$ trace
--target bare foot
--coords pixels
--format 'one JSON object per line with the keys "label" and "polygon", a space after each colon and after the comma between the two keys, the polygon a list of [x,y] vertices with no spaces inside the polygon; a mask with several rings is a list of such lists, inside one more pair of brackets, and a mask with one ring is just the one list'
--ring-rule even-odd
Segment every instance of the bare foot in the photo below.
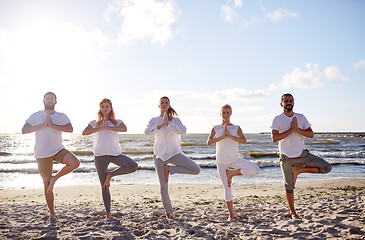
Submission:
{"label": "bare foot", "polygon": [[293,180],[293,186],[295,186],[297,178],[297,176],[298,176],[300,172],[300,168],[295,166],[292,166]]}
{"label": "bare foot", "polygon": [[112,177],[110,172],[107,172],[106,179],[103,185],[103,188],[109,188],[110,186],[110,181]]}
{"label": "bare foot", "polygon": [[103,219],[111,219],[112,218],[111,213],[106,213],[106,215],[101,218]]}
{"label": "bare foot", "polygon": [[48,193],[51,193],[53,191],[54,185],[57,179],[53,176],[51,176],[50,179],[50,181],[47,187],[46,193],[47,192]]}
{"label": "bare foot", "polygon": [[288,218],[296,219],[300,219],[301,217],[296,213],[290,213],[283,215]]}
{"label": "bare foot", "polygon": [[229,216],[227,219],[227,221],[233,221],[234,220],[234,216]]}
{"label": "bare foot", "polygon": [[166,214],[166,218],[168,219],[172,219],[173,218],[172,214]]}
{"label": "bare foot", "polygon": [[232,174],[233,170],[227,169],[226,170],[227,177],[228,187],[231,187],[232,181],[232,177],[235,175]]}
{"label": "bare foot", "polygon": [[52,222],[56,222],[57,220],[55,215],[53,214],[54,215],[50,215],[47,219],[47,221]]}
{"label": "bare foot", "polygon": [[169,179],[169,173],[170,173],[169,169],[169,165],[165,164],[167,165],[164,165],[165,176],[165,180],[166,182],[167,183]]}

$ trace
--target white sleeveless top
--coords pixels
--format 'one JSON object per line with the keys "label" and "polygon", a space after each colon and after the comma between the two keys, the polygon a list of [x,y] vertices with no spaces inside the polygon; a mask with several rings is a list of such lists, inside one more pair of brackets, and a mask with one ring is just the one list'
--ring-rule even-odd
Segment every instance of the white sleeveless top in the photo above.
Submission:
{"label": "white sleeveless top", "polygon": [[[238,142],[233,140],[229,138],[224,138],[216,143],[216,159],[218,164],[229,164],[235,161],[239,157],[238,150]],[[238,130],[239,126],[237,125],[230,125],[232,126],[227,126],[228,132],[233,136],[239,137],[238,136]],[[217,125],[213,127],[216,134],[216,138],[217,137],[223,136],[224,132],[224,125]]]}

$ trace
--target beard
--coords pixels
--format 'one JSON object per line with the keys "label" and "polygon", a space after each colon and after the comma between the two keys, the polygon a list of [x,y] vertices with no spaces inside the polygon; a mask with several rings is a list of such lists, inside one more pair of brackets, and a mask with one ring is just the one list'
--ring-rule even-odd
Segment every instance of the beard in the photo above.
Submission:
{"label": "beard", "polygon": [[53,111],[55,107],[55,105],[43,105],[45,106],[45,110],[49,110]]}
{"label": "beard", "polygon": [[284,108],[287,112],[291,112],[293,109],[293,105],[289,104],[284,107]]}

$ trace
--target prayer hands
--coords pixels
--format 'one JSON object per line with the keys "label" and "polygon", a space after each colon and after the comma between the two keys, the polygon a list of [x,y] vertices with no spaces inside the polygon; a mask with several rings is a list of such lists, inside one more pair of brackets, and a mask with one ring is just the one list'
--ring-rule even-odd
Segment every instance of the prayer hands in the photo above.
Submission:
{"label": "prayer hands", "polygon": [[103,129],[107,128],[107,122],[105,118],[104,118],[102,122],[101,128]]}
{"label": "prayer hands", "polygon": [[298,127],[297,118],[295,117],[293,117],[293,119],[291,123],[291,129],[295,131],[299,130],[298,129]]}
{"label": "prayer hands", "polygon": [[163,125],[161,126],[168,126],[168,117],[166,111],[163,116]]}

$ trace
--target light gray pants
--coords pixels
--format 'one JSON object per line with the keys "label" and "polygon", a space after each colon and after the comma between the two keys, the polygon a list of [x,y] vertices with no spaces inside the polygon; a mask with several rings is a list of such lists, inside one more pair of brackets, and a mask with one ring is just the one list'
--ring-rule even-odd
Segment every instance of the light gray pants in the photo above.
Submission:
{"label": "light gray pants", "polygon": [[176,173],[185,174],[191,174],[196,175],[200,173],[200,167],[193,161],[181,153],[175,155],[168,160],[164,161],[154,156],[154,162],[155,166],[158,176],[160,184],[160,190],[162,202],[165,210],[166,214],[172,214],[173,210],[168,192],[168,184],[165,180],[165,176],[164,165],[169,164],[174,164],[169,166],[169,170],[171,175]]}
{"label": "light gray pants", "polygon": [[138,169],[138,166],[136,162],[130,158],[122,154],[121,155],[115,156],[106,155],[102,156],[96,156],[94,160],[95,166],[98,174],[102,189],[102,195],[104,203],[105,208],[107,213],[110,213],[111,205],[111,198],[109,188],[103,188],[103,187],[108,169],[108,166],[111,162],[120,167],[111,171],[111,176],[114,177],[114,176],[126,174],[134,172]]}
{"label": "light gray pants", "polygon": [[299,156],[294,158],[290,158],[283,154],[280,155],[280,163],[281,167],[285,180],[285,189],[287,193],[293,193],[294,188],[293,181],[293,175],[292,168],[293,166],[314,167],[318,168],[319,173],[323,173],[322,174],[330,172],[332,170],[332,166],[328,162],[323,159],[312,154],[307,150],[304,150],[302,154]]}

